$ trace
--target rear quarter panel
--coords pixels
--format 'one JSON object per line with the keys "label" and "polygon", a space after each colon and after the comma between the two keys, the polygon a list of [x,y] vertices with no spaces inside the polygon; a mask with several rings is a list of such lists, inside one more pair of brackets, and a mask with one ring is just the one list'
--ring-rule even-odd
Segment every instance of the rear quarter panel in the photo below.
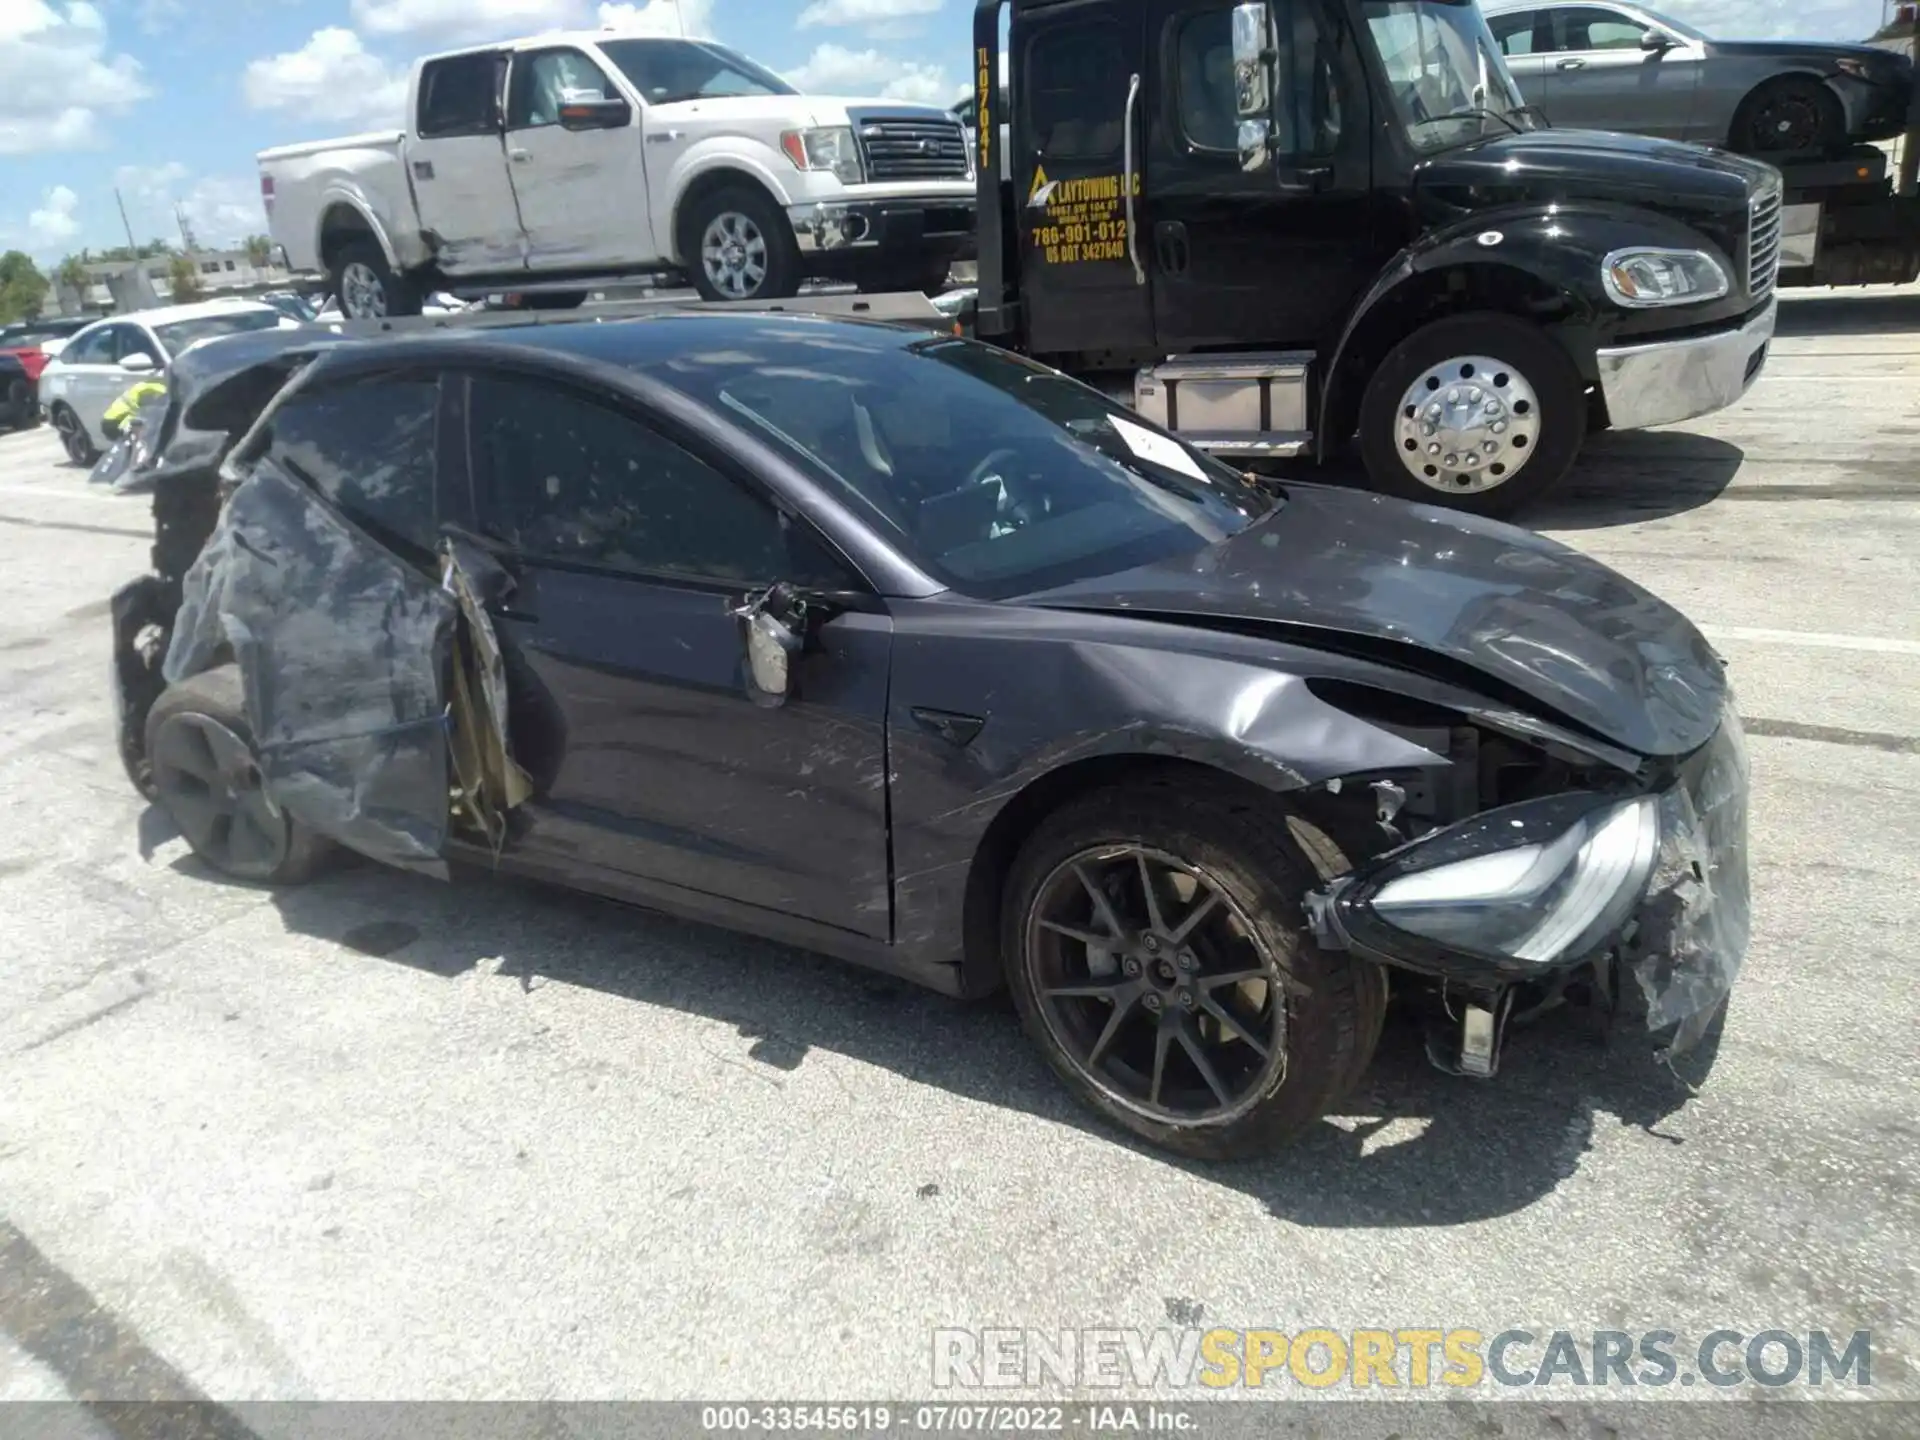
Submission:
{"label": "rear quarter panel", "polygon": [[264,152],[259,157],[261,172],[273,179],[274,195],[268,219],[272,238],[286,250],[291,267],[298,272],[321,270],[320,238],[328,210],[345,205],[358,213],[373,230],[391,264],[408,269],[428,258],[405,171],[404,139],[397,131],[349,138],[316,146],[299,146]]}

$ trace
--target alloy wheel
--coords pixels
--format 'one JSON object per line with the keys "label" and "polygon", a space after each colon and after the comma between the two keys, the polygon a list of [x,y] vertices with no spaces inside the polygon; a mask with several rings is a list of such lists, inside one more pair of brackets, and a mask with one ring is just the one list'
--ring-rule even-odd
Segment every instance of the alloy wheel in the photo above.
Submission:
{"label": "alloy wheel", "polygon": [[715,216],[706,227],[701,243],[702,266],[709,281],[719,292],[736,299],[750,298],[766,279],[769,259],[766,239],[751,217],[736,211],[728,211]]}
{"label": "alloy wheel", "polygon": [[1076,1069],[1115,1103],[1164,1124],[1207,1125],[1230,1122],[1273,1091],[1285,1072],[1287,976],[1276,955],[1224,888],[1203,869],[1159,850],[1127,843],[1082,851],[1057,866],[1038,887],[1024,926],[1024,960],[1043,1023]]}
{"label": "alloy wheel", "polygon": [[1817,102],[1808,95],[1789,93],[1774,96],[1766,100],[1756,118],[1753,130],[1760,147],[1771,151],[1795,151],[1813,148],[1817,144],[1821,130],[1821,116]]}
{"label": "alloy wheel", "polygon": [[388,313],[386,289],[380,278],[371,266],[363,262],[355,261],[346,265],[341,273],[340,296],[342,312],[349,319],[383,319]]}
{"label": "alloy wheel", "polygon": [[1425,369],[1403,394],[1396,424],[1397,449],[1404,468],[1426,487],[1449,494],[1485,492],[1499,487],[1522,469],[1535,451],[1542,419],[1537,395],[1526,377],[1509,363],[1482,355],[1454,357]]}
{"label": "alloy wheel", "polygon": [[273,876],[287,860],[292,838],[288,819],[266,794],[263,778],[250,747],[237,734],[209,716],[188,713],[174,715],[158,730],[150,758],[153,790],[185,834],[195,852],[222,871],[242,878],[264,880]]}
{"label": "alloy wheel", "polygon": [[62,406],[53,413],[53,422],[68,459],[78,466],[91,464],[91,444],[76,413],[67,407]]}

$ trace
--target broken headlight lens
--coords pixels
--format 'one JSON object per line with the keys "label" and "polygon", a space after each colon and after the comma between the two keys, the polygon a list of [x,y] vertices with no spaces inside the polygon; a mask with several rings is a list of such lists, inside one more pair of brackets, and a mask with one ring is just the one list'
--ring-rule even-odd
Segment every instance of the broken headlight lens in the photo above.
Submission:
{"label": "broken headlight lens", "polygon": [[1351,899],[1383,924],[1448,948],[1545,965],[1585,953],[1621,924],[1645,891],[1658,846],[1658,803],[1651,795],[1625,800],[1601,795],[1565,795],[1498,808],[1406,846],[1369,877]]}

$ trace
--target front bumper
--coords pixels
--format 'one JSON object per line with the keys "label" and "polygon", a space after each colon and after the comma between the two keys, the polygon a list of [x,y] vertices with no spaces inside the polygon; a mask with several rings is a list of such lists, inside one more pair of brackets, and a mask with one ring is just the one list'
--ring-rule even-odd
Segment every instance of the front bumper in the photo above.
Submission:
{"label": "front bumper", "polygon": [[1610,424],[1617,429],[1635,429],[1679,422],[1724,408],[1741,398],[1761,372],[1776,323],[1778,298],[1770,296],[1764,307],[1735,329],[1679,339],[1600,349],[1597,353],[1599,380]]}
{"label": "front bumper", "polygon": [[914,254],[930,257],[971,258],[975,252],[975,205],[971,200],[878,199],[813,202],[787,207],[798,246],[803,255],[839,254],[850,256],[872,254],[898,258]]}

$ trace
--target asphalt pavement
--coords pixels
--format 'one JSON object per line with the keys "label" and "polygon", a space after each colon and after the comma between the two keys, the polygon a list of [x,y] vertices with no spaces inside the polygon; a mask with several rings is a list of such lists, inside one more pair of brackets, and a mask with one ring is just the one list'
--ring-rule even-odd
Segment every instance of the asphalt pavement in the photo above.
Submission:
{"label": "asphalt pavement", "polygon": [[1558,1017],[1513,1035],[1497,1081],[1451,1080],[1428,1069],[1415,1036],[1393,1025],[1359,1094],[1301,1144],[1263,1163],[1211,1168],[1173,1162],[1117,1139],[1069,1103],[1000,1005],[962,1006],[826,959],[525,884],[429,881],[361,865],[279,895],[215,881],[120,774],[107,699],[108,593],[146,565],[149,502],[91,489],[45,429],[0,438],[0,1398],[888,1398],[930,1396],[936,1328],[1198,1327],[1673,1332],[1872,1332],[1871,1396],[1920,1400],[1916,1289],[1920,873],[1920,291],[1784,298],[1782,334],[1760,383],[1737,408],[1668,431],[1599,437],[1564,492],[1526,520],[1612,564],[1689,612],[1731,660],[1753,763],[1754,939],[1712,1070],[1697,1088]]}

